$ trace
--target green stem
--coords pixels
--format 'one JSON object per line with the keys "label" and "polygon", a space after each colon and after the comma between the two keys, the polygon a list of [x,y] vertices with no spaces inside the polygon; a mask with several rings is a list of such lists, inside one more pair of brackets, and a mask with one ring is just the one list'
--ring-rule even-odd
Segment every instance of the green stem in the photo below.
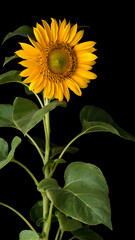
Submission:
{"label": "green stem", "polygon": [[[85,133],[82,132],[79,134],[68,143],[59,156],[59,158],[63,158],[62,157],[72,143]],[[56,163],[54,166],[54,167],[49,176],[51,178],[53,175],[59,163]]]}
{"label": "green stem", "polygon": [[30,139],[30,140],[36,148],[39,154],[43,161],[44,163],[44,154],[43,156],[42,152],[37,144],[32,137],[28,134],[25,135]]}
{"label": "green stem", "polygon": [[22,167],[31,177],[34,181],[37,187],[38,183],[38,182],[36,178],[33,174],[25,165],[14,159],[13,158],[11,162],[15,163]]}
{"label": "green stem", "polygon": [[52,212],[53,208],[53,204],[51,201],[49,212],[48,218],[46,224],[44,226],[43,231],[45,232],[45,236],[44,240],[48,240],[49,236],[50,228],[51,228],[51,224]]}
{"label": "green stem", "polygon": [[[44,126],[45,130],[45,137],[46,141],[45,150],[45,157],[44,164],[45,164],[47,163],[49,159],[50,149],[50,124],[49,111],[45,116],[45,122]],[[47,106],[49,103],[50,102],[49,99],[45,99],[44,101],[44,105]],[[45,175],[45,177],[48,177],[49,172],[48,168],[46,168]]]}
{"label": "green stem", "polygon": [[61,231],[60,237],[59,240],[63,240],[62,239],[64,232],[65,231]]}
{"label": "green stem", "polygon": [[58,240],[61,229],[60,231],[60,227],[59,227],[57,232],[56,235],[55,240]]}
{"label": "green stem", "polygon": [[16,210],[10,206],[4,203],[0,202],[0,206],[1,205],[9,209],[18,215],[29,227],[33,232],[37,232],[36,231],[28,221],[24,216],[21,215],[23,214],[21,214]]}

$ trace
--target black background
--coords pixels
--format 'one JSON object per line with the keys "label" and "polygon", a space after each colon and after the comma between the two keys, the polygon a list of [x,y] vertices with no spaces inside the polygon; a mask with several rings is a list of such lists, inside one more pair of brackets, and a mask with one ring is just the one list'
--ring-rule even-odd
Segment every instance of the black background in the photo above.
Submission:
{"label": "black background", "polygon": [[[135,52],[134,41],[134,26],[133,3],[126,3],[118,4],[114,1],[109,1],[106,5],[106,1],[99,2],[99,1],[90,2],[86,1],[79,2],[59,1],[51,2],[42,1],[24,2],[2,4],[1,8],[0,23],[0,43],[8,32],[13,31],[22,25],[28,25],[32,26],[44,19],[50,22],[50,17],[61,19],[65,18],[73,23],[90,27],[85,29],[84,41],[92,40],[97,42],[96,46],[98,58],[97,63],[92,70],[98,75],[98,78],[91,83],[87,89],[83,90],[82,98],[71,93],[71,98],[66,109],[61,108],[54,110],[51,114],[51,138],[52,142],[64,145],[70,141],[73,137],[81,131],[81,125],[79,119],[79,113],[82,107],[88,104],[92,104],[100,107],[107,111],[122,128],[135,135],[135,130],[134,125],[135,121],[134,80],[134,56]],[[112,216],[113,232],[102,225],[92,228],[102,236],[104,240],[113,239],[122,239],[124,235],[126,239],[130,239],[134,231],[132,222],[135,214],[134,205],[134,155],[135,143],[121,139],[119,137],[109,134],[98,133],[85,136],[76,141],[74,145],[81,149],[75,156],[65,155],[65,158],[70,164],[71,160],[89,162],[98,166],[102,171],[107,181],[110,191],[110,198],[112,210]],[[29,177],[20,167],[13,164],[10,164],[0,171],[0,200],[14,207],[29,219],[29,209],[36,201],[40,200],[40,194],[36,192],[36,188]],[[42,163],[36,151],[21,133],[12,129],[0,129],[0,136],[10,143],[13,137],[17,135],[21,137],[23,142],[16,152],[16,159],[27,165],[33,172],[37,176],[38,180],[42,179],[41,173]],[[0,207],[0,239],[12,239],[17,240],[20,231],[24,229],[28,229],[24,222],[6,208]],[[14,51],[20,48],[18,42],[27,40],[17,37],[6,42],[0,49],[0,72],[3,73],[12,69],[18,69],[17,62],[13,62],[2,68],[2,64],[5,56],[12,55]],[[12,104],[15,96],[27,97],[24,92],[23,88],[18,84],[0,85],[0,103],[8,103]],[[63,172],[66,166],[60,166],[54,176],[63,183]],[[42,136],[42,126],[38,125],[31,133],[32,136]]]}

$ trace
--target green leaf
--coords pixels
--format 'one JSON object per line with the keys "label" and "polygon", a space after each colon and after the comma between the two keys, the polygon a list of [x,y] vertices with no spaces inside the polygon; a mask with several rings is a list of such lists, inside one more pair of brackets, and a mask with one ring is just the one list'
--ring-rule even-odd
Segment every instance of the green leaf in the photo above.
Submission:
{"label": "green leaf", "polygon": [[82,134],[94,132],[109,132],[117,135],[127,140],[130,140],[135,141],[135,137],[119,127],[113,120],[110,115],[103,110],[97,107],[90,105],[91,106],[86,106],[81,110],[80,115],[80,119],[83,127]]}
{"label": "green leaf", "polygon": [[76,230],[82,227],[82,224],[76,220],[70,218],[65,216],[64,214],[58,211],[56,211],[56,215],[58,219],[60,227],[61,230],[63,231],[67,231],[71,232]]}
{"label": "green leaf", "polygon": [[99,168],[93,165],[88,163],[78,162],[74,162],[69,165],[66,170],[64,175],[65,179],[65,187],[63,188],[60,187],[55,179],[45,179],[40,182],[38,186],[38,190],[42,192],[42,191],[46,191],[49,198],[57,209],[66,215],[74,219],[86,224],[91,225],[103,224],[112,229],[111,218],[111,213],[110,204],[109,200],[108,195],[109,190],[105,179],[102,173]]}
{"label": "green leaf", "polygon": [[28,34],[33,40],[34,38],[33,32],[32,28],[26,25],[24,25],[18,28],[14,31],[13,32],[9,32],[5,37],[2,43],[2,44],[6,42],[6,41],[12,37],[17,36],[22,36],[27,37]]}
{"label": "green leaf", "polygon": [[0,139],[0,146],[1,144],[0,149],[0,169],[1,169],[9,163],[14,157],[15,151],[17,147],[18,147],[21,142],[21,140],[17,135],[12,141],[11,145],[11,149],[8,155],[8,146],[7,142],[3,139]]}
{"label": "green leaf", "polygon": [[57,100],[52,102],[48,105],[43,107],[44,108],[39,109],[37,105],[32,101],[28,99],[17,97],[14,102],[13,105],[13,119],[16,126],[17,126],[19,130],[23,132],[24,135],[26,135],[28,131],[29,131],[35,126],[44,118],[45,114],[52,110],[58,106],[66,107],[66,103],[57,101]]}
{"label": "green leaf", "polygon": [[39,201],[35,204],[34,204],[30,210],[30,217],[33,222],[37,222],[38,220],[42,218],[43,214],[43,201],[41,201],[43,200]]}
{"label": "green leaf", "polygon": [[15,54],[15,55],[7,57],[6,56],[3,64],[3,67],[8,63],[13,60],[19,57]]}
{"label": "green leaf", "polygon": [[14,70],[10,71],[9,71],[5,73],[0,75],[0,85],[3,84],[8,83],[19,82],[20,84],[21,80],[21,76],[19,76],[20,71]]}
{"label": "green leaf", "polygon": [[[51,147],[50,159],[54,158],[54,157],[62,152],[65,147],[64,146],[60,146],[56,144],[53,144],[52,142]],[[77,147],[69,147],[66,152],[74,154],[79,150]]]}
{"label": "green leaf", "polygon": [[12,105],[8,104],[0,104],[0,127],[15,127],[15,125],[12,119],[13,107]]}
{"label": "green leaf", "polygon": [[81,240],[103,240],[103,238],[98,235],[98,234],[91,230],[86,227],[82,227],[84,228],[81,228],[77,230],[72,232],[73,236],[78,239]]}
{"label": "green leaf", "polygon": [[19,240],[40,240],[39,235],[37,233],[30,230],[23,230],[19,235]]}

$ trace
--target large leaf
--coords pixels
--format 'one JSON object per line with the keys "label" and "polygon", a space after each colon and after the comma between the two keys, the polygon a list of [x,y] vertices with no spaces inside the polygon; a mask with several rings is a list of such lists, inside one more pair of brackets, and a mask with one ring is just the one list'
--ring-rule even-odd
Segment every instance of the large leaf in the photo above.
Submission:
{"label": "large leaf", "polygon": [[135,137],[119,127],[113,120],[110,115],[103,110],[97,107],[90,105],[91,106],[86,106],[81,110],[80,114],[80,118],[83,128],[82,134],[94,132],[110,132],[119,136],[125,139],[135,141]]}
{"label": "large leaf", "polygon": [[2,84],[14,82],[19,82],[20,84],[21,80],[21,76],[19,76],[20,71],[14,70],[10,71],[9,71],[5,73],[0,75],[0,84]]}
{"label": "large leaf", "polygon": [[72,233],[76,239],[83,240],[103,240],[103,238],[98,235],[98,234],[91,230],[86,227],[84,227],[82,228],[77,230],[73,232]]}
{"label": "large leaf", "polygon": [[21,142],[21,140],[17,135],[12,141],[11,145],[11,149],[8,155],[8,145],[6,141],[4,139],[0,138],[0,169],[1,169],[6,165],[14,158],[14,154],[16,149]]}
{"label": "large leaf", "polygon": [[9,32],[5,37],[2,43],[2,44],[9,39],[14,36],[18,36],[16,35],[27,37],[28,34],[31,38],[34,38],[33,32],[32,28],[26,25],[24,25],[18,28],[14,31],[13,32]]}
{"label": "large leaf", "polygon": [[38,234],[37,233],[30,230],[23,230],[19,235],[19,240],[39,240],[40,239]]}
{"label": "large leaf", "polygon": [[13,119],[16,126],[22,131],[25,136],[29,130],[30,132],[30,130],[35,126],[44,118],[45,114],[52,110],[58,106],[66,106],[66,103],[57,101],[57,100],[52,102],[48,105],[43,107],[44,108],[39,109],[37,105],[32,101],[24,98],[17,97],[14,102],[13,105]]}
{"label": "large leaf", "polygon": [[112,229],[111,220],[111,213],[110,204],[108,196],[108,187],[104,177],[102,173],[99,168],[91,164],[80,162],[74,162],[69,165],[66,170],[64,175],[65,179],[65,184],[64,188],[59,187],[55,179],[44,179],[39,183],[38,190],[43,191],[47,190],[48,198],[53,202],[54,206],[66,215],[70,217],[86,224],[91,225],[103,224]]}
{"label": "large leaf", "polygon": [[57,210],[56,215],[57,217],[59,222],[60,228],[62,231],[67,231],[71,232],[76,230],[82,227],[82,224],[76,220],[70,218],[66,216],[62,213],[58,211]]}
{"label": "large leaf", "polygon": [[8,104],[0,104],[0,127],[15,127],[15,125],[12,119],[13,107],[12,105]]}

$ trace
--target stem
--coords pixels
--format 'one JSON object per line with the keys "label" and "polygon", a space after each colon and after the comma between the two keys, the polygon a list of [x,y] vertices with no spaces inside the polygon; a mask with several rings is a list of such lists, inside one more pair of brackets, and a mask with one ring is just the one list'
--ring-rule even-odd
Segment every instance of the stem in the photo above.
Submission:
{"label": "stem", "polygon": [[31,177],[34,181],[37,186],[38,184],[38,182],[36,178],[33,174],[25,165],[14,159],[13,158],[11,162],[15,163],[22,167],[24,170],[25,168],[25,170]]}
{"label": "stem", "polygon": [[57,232],[56,235],[55,240],[58,240],[61,229],[60,231],[60,227],[59,227]]}
{"label": "stem", "polygon": [[42,152],[37,144],[32,137],[28,134],[25,135],[30,139],[30,140],[36,148],[39,154],[43,161],[44,163],[44,157],[42,153]]}
{"label": "stem", "polygon": [[1,205],[9,209],[18,215],[29,227],[33,232],[37,232],[36,231],[28,221],[25,217],[21,215],[18,211],[8,205],[4,203],[0,202],[0,206]]}
{"label": "stem", "polygon": [[[50,149],[50,124],[49,111],[45,116],[45,120],[44,124],[45,134],[46,143],[45,148],[45,157],[44,164],[45,164],[47,163],[49,159]],[[49,169],[50,168],[46,167],[45,172],[45,177],[47,178],[49,175]],[[46,98],[44,101],[44,105],[47,106],[49,103],[50,102],[49,99]]]}
{"label": "stem", "polygon": [[62,239],[64,232],[65,231],[61,231],[60,237],[59,240],[63,240]]}
{"label": "stem", "polygon": [[45,226],[44,224],[43,230],[45,233],[46,234],[44,240],[48,240],[49,236],[50,228],[51,228],[51,224],[52,212],[53,208],[53,204],[51,201],[49,212],[48,218],[46,224]]}
{"label": "stem", "polygon": [[[63,158],[62,157],[70,145],[77,139],[85,133],[82,132],[79,134],[68,143],[59,156],[59,158]],[[51,178],[53,175],[59,163],[56,163],[54,166],[53,170],[52,171],[49,176]]]}

